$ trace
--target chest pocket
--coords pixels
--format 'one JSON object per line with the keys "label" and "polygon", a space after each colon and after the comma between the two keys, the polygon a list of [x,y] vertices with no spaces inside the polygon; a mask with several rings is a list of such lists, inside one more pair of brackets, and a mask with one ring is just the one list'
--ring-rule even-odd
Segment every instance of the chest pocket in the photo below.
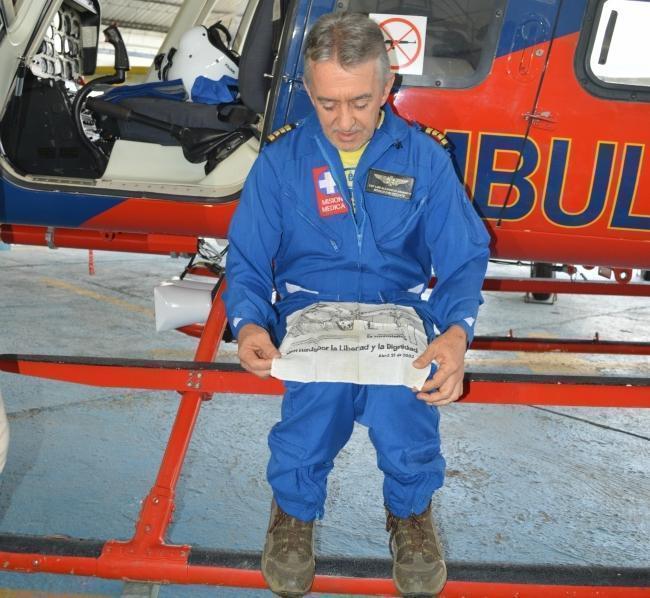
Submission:
{"label": "chest pocket", "polygon": [[427,198],[426,189],[416,188],[413,192],[413,197],[409,200],[402,200],[375,193],[365,192],[365,206],[371,222],[375,238],[378,243],[382,243],[390,241],[405,235],[415,226],[423,211]]}
{"label": "chest pocket", "polygon": [[345,215],[334,215],[328,218],[319,217],[318,211],[312,189],[314,184],[312,180],[306,178],[297,184],[285,183],[282,193],[282,216],[283,238],[278,259],[288,258],[295,259],[308,256],[317,257],[328,259],[340,252],[343,244],[340,232],[340,221]]}
{"label": "chest pocket", "polygon": [[341,238],[333,229],[321,222],[315,220],[300,207],[296,207],[297,224],[298,228],[302,225],[304,229],[300,235],[306,239],[313,239],[314,234],[325,240],[331,249],[336,252],[340,251],[341,243]]}
{"label": "chest pocket", "polygon": [[[312,215],[304,206],[296,206],[295,204],[290,207],[290,212],[283,217],[285,224],[285,235],[281,254],[284,258],[289,255],[295,257],[310,255],[332,256],[340,252],[342,244],[341,235],[331,227],[320,221],[321,219]],[[332,219],[338,217],[333,215]]]}

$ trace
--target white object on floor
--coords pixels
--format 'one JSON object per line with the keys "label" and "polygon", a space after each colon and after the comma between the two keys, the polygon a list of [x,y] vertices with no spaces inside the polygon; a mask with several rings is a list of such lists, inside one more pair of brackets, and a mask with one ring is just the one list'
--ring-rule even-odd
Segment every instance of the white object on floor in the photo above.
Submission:
{"label": "white object on floor", "polygon": [[212,303],[212,292],[218,280],[214,278],[193,276],[182,279],[176,278],[162,283],[154,289],[154,298],[156,331],[164,331],[198,323],[204,323],[209,315]]}

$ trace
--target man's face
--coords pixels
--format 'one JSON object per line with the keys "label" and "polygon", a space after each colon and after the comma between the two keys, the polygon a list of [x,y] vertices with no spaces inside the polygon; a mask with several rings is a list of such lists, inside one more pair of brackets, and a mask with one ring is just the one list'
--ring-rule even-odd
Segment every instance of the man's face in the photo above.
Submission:
{"label": "man's face", "polygon": [[378,71],[377,60],[373,59],[347,70],[342,68],[335,60],[311,63],[311,77],[309,83],[305,82],[308,94],[314,106],[323,131],[331,143],[340,150],[353,151],[361,147],[372,137],[378,121],[380,108],[385,102],[390,92],[394,79],[393,75],[385,84]]}

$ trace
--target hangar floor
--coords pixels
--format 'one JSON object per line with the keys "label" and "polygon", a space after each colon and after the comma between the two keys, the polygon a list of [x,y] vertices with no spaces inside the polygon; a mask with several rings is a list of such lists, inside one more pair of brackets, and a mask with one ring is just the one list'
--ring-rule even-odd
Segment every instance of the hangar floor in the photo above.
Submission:
{"label": "hangar floor", "polygon": [[[650,410],[582,409],[469,405],[456,404],[443,408],[442,435],[448,470],[446,486],[434,497],[434,508],[450,561],[647,566],[650,549]],[[99,539],[130,537],[141,503],[153,481],[178,402],[175,394],[93,388],[0,374],[0,383],[10,420],[12,438],[7,466],[0,479],[0,531],[25,534],[56,534]],[[153,326],[152,287],[181,271],[183,262],[167,258],[95,252],[96,275],[88,276],[88,252],[16,247],[1,253],[3,281],[0,290],[0,353],[69,354],[191,360],[195,341],[175,332],[156,333]],[[266,432],[279,416],[279,398],[223,395],[204,405],[187,458],[169,540],[213,548],[260,550],[265,532],[270,493],[263,477],[267,458]],[[510,328],[519,336],[591,338],[597,330],[603,340],[650,340],[650,305],[647,299],[561,296],[555,304],[526,304],[521,294],[486,293],[477,334],[506,334]],[[330,479],[326,518],[318,524],[317,553],[387,557],[380,478],[365,430],[358,428],[339,458]],[[481,371],[588,373],[602,375],[649,376],[649,358],[469,352],[468,370]],[[120,596],[123,583],[93,579],[3,572],[0,584],[2,596],[85,595]],[[270,596],[269,592],[197,587],[166,586],[159,596]],[[494,266],[492,274],[526,275],[526,268]],[[231,346],[219,359],[234,359]]]}

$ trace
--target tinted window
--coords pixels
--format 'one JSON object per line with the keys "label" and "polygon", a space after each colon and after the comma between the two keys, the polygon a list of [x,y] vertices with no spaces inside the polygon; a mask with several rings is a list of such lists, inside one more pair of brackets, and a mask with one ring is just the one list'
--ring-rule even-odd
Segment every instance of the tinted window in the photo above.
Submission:
{"label": "tinted window", "polygon": [[647,32],[650,27],[650,0],[590,0],[584,19],[575,65],[579,80],[594,95],[608,98],[638,101],[650,101],[650,37]]}
{"label": "tinted window", "polygon": [[650,2],[641,2],[637,0],[606,0],[602,5],[598,20],[594,25],[592,46],[589,58],[589,67],[596,79],[608,83],[650,87],[650,38],[647,31],[650,26]]}
{"label": "tinted window", "polygon": [[[349,0],[341,3],[341,9],[369,14],[378,13],[403,17],[418,16],[427,18],[421,35],[417,34],[404,36],[407,30],[398,29],[393,45],[398,53],[406,60],[407,55],[413,53],[416,43],[422,44],[423,56],[422,75],[404,74],[403,81],[404,85],[451,87],[469,87],[481,81],[488,74],[495,53],[505,0],[438,0],[434,2],[406,0]],[[403,39],[401,48],[396,46],[400,42],[398,38]],[[391,46],[389,38],[386,43]]]}

